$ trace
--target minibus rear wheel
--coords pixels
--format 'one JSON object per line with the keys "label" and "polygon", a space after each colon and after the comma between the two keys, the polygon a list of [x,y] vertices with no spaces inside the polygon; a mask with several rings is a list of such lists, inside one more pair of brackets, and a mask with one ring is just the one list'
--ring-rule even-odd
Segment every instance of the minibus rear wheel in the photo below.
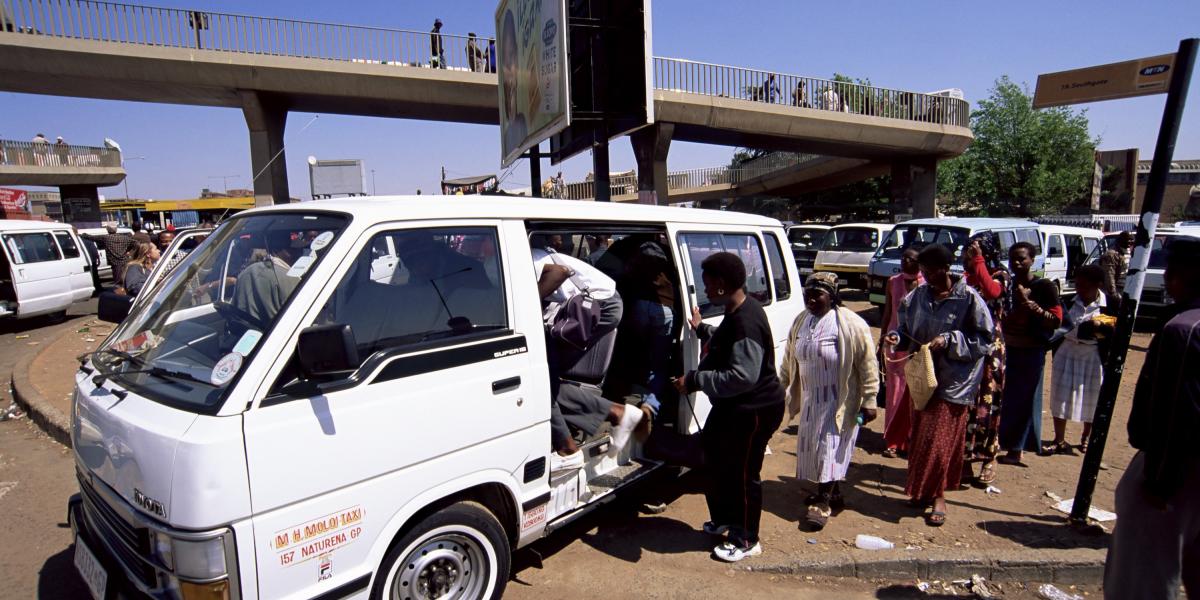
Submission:
{"label": "minibus rear wheel", "polygon": [[447,506],[427,516],[407,531],[385,556],[372,590],[372,598],[378,600],[422,600],[436,598],[448,598],[468,600],[500,598],[507,584],[511,561],[509,542],[502,525],[490,511],[476,502],[464,501]]}

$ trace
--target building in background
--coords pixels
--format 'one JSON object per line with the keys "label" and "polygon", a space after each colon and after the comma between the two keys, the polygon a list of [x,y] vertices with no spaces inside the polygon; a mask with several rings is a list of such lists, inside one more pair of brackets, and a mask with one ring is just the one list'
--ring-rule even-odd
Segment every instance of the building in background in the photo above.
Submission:
{"label": "building in background", "polygon": [[[1172,222],[1182,220],[1200,220],[1200,159],[1174,160],[1168,175],[1163,198],[1161,214],[1163,222]],[[1143,160],[1138,162],[1136,200],[1131,212],[1140,213],[1142,200],[1144,196],[1152,161]]]}

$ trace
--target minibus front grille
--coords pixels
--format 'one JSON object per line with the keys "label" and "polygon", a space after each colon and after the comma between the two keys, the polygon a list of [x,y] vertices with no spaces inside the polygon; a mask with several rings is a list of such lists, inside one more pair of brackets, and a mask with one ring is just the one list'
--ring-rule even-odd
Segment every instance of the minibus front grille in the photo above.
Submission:
{"label": "minibus front grille", "polygon": [[157,588],[157,579],[155,570],[148,562],[149,532],[144,528],[135,528],[116,513],[83,478],[79,476],[79,481],[85,516],[97,536],[103,540],[130,574],[134,576],[147,588]]}

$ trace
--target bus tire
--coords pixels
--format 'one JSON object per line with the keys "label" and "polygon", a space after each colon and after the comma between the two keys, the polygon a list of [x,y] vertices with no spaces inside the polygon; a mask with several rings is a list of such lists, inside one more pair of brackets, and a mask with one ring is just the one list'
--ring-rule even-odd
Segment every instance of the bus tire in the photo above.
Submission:
{"label": "bus tire", "polygon": [[466,501],[452,504],[428,515],[405,532],[384,557],[370,596],[376,600],[424,600],[428,598],[497,599],[501,597],[508,581],[511,562],[511,549],[503,526],[489,510],[475,502]]}

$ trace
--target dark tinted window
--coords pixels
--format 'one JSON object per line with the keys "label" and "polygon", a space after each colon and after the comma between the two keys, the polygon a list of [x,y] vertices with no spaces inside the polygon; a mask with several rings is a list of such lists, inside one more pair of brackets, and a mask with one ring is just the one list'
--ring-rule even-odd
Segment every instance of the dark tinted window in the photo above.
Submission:
{"label": "dark tinted window", "polygon": [[54,235],[58,242],[63,254],[67,258],[76,258],[80,256],[80,252],[71,234],[67,232],[55,232]]}
{"label": "dark tinted window", "polygon": [[62,259],[51,233],[22,233],[4,235],[3,238],[14,263],[21,264],[51,261]]}
{"label": "dark tinted window", "polygon": [[771,272],[774,285],[776,298],[780,300],[788,299],[791,295],[790,282],[778,238],[773,234],[764,232],[764,238],[766,242],[767,255],[770,262]]}
{"label": "dark tinted window", "polygon": [[748,234],[690,233],[680,235],[680,243],[684,246],[691,268],[698,304],[704,317],[721,314],[722,308],[709,302],[701,277],[703,260],[712,254],[725,251],[738,255],[742,260],[746,268],[747,277],[745,286],[747,294],[754,297],[762,303],[767,305],[771,301],[762,249],[755,236]]}
{"label": "dark tinted window", "polygon": [[477,332],[507,328],[506,300],[502,283],[496,229],[487,227],[452,227],[433,229],[411,229],[377,234],[360,253],[355,262],[321,312],[316,324],[349,324],[353,331],[360,358],[364,361],[374,353],[434,340],[446,339]]}
{"label": "dark tinted window", "polygon": [[788,232],[789,241],[795,250],[818,249],[822,243],[828,230],[821,228],[807,228],[799,226],[791,228]]}

